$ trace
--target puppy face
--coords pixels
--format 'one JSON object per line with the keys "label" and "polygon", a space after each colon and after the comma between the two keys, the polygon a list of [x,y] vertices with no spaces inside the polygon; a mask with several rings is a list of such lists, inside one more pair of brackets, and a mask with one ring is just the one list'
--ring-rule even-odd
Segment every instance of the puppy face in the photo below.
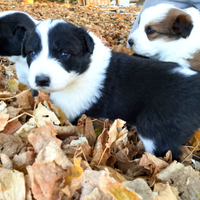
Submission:
{"label": "puppy face", "polygon": [[193,23],[191,19],[190,15],[179,9],[171,5],[165,4],[159,4],[159,5],[145,9],[141,16],[138,29],[132,34],[129,36],[128,43],[130,44],[130,48],[138,54],[146,56],[151,57],[159,58],[159,54],[163,51],[173,51],[173,45],[176,46],[178,40],[183,40],[189,36],[193,28]]}
{"label": "puppy face", "polygon": [[28,14],[18,11],[7,11],[0,13],[0,56],[10,56],[21,55],[21,45],[26,29],[30,29],[34,27],[37,22],[37,21],[31,18]]}
{"label": "puppy face", "polygon": [[29,83],[31,87],[35,89],[39,89],[45,92],[53,92],[57,91],[62,90],[73,85],[75,80],[78,81],[78,76],[84,73],[88,69],[90,61],[90,56],[93,52],[94,47],[94,43],[91,37],[87,34],[86,30],[77,27],[72,24],[68,23],[63,20],[47,20],[42,22],[32,30],[29,34],[27,33],[24,40],[22,48],[22,55],[27,58],[27,62],[30,68]]}

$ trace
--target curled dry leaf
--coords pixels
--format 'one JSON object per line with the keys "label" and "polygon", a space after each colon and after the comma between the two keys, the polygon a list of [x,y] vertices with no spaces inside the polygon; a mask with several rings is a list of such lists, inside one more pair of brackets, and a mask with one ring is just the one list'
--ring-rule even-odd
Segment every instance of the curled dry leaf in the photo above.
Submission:
{"label": "curled dry leaf", "polygon": [[[87,195],[91,195],[90,194],[94,189],[99,187],[99,182],[101,175],[102,177],[104,173],[108,173],[109,172],[102,171],[86,170],[83,172],[81,186],[82,184],[82,193],[80,199],[80,200],[84,200]],[[106,193],[104,194],[110,198],[110,195],[106,195]],[[104,193],[103,191],[102,193]],[[90,198],[91,200],[91,197]]]}
{"label": "curled dry leaf", "polygon": [[158,183],[154,185],[154,191],[153,189],[154,195],[153,200],[177,200],[177,198],[175,194],[174,195],[173,190],[170,186],[168,182],[167,184]]}
{"label": "curled dry leaf", "polygon": [[161,171],[169,165],[168,163],[160,159],[155,156],[150,154],[150,153],[145,152],[140,160],[139,165],[145,168],[145,169],[149,170],[150,175],[154,177]]}
{"label": "curled dry leaf", "polygon": [[56,137],[56,131],[53,125],[47,122],[46,121],[46,125],[38,128],[29,133],[28,137],[28,141],[32,144],[35,150],[35,151],[39,153],[39,151],[46,147],[51,141],[55,141],[58,145],[59,146],[61,146],[62,141],[57,138]]}
{"label": "curled dry leaf", "polygon": [[24,152],[26,148],[24,143],[22,141],[18,136],[9,135],[1,133],[0,134],[0,149],[1,149],[0,153],[6,154],[9,158],[12,158],[15,154],[19,154],[20,152]]}
{"label": "curled dry leaf", "polygon": [[36,162],[45,163],[55,162],[58,166],[62,167],[62,169],[67,169],[69,167],[73,167],[73,165],[69,160],[61,149],[60,146],[54,141],[50,141],[49,144],[40,151],[36,159]]}
{"label": "curled dry leaf", "polygon": [[138,162],[129,159],[128,156],[129,151],[128,148],[124,148],[126,149],[123,149],[116,153],[116,161],[115,165],[121,170],[125,173],[127,173],[128,170],[130,175],[131,174],[132,174],[131,176],[133,177],[138,176],[142,174],[144,174],[145,170],[138,164]]}
{"label": "curled dry leaf", "polygon": [[100,136],[99,136],[95,145],[93,156],[92,160],[90,164],[92,165],[90,166],[95,165],[102,165],[106,166],[106,163],[109,157],[111,156],[109,150],[110,152],[109,148],[106,147],[106,142],[108,141],[108,137],[107,130],[105,127],[104,129]]}
{"label": "curled dry leaf", "polygon": [[[123,182],[123,185],[128,189],[137,193],[138,194],[142,197],[142,200],[152,200],[153,198],[153,193],[148,184],[143,179],[139,178],[135,179],[133,181],[129,181]],[[170,198],[169,200],[171,200]]]}
{"label": "curled dry leaf", "polygon": [[31,184],[31,188],[34,198],[38,200],[58,200],[59,198],[60,185],[65,174],[65,172],[61,167],[57,165],[53,162],[45,163],[35,162],[32,166],[28,166],[27,169],[30,178]]}
{"label": "curled dry leaf", "polygon": [[19,171],[2,168],[0,168],[0,199],[13,200],[25,200],[25,185],[24,174],[20,172]]}
{"label": "curled dry leaf", "polygon": [[139,195],[132,191],[131,191],[125,187],[122,183],[119,183],[112,178],[110,177],[108,173],[104,173],[102,177],[100,177],[99,184],[99,188],[106,193],[113,197],[114,199],[119,200],[125,199],[128,200],[142,200],[142,199]]}
{"label": "curled dry leaf", "polygon": [[63,139],[63,140],[70,136],[74,136],[77,135],[78,132],[76,126],[74,126],[71,124],[70,124],[66,126],[55,126],[56,131],[59,138]]}
{"label": "curled dry leaf", "polygon": [[22,109],[23,108],[14,108],[13,106],[9,106],[8,108],[7,106],[7,111],[9,115],[9,119],[10,117],[11,119],[17,116],[18,114],[19,116],[19,114]]}
{"label": "curled dry leaf", "polygon": [[4,128],[8,122],[9,116],[9,114],[1,113],[0,114],[0,131],[4,130]]}
{"label": "curled dry leaf", "polygon": [[16,100],[15,104],[19,106],[19,107],[24,109],[25,110],[33,109],[34,103],[34,102],[31,92],[28,90],[24,90],[26,91],[22,91],[20,94],[16,95]]}
{"label": "curled dry leaf", "polygon": [[27,141],[27,137],[30,131],[33,131],[37,126],[36,122],[34,118],[30,118],[28,122],[22,125],[20,129],[17,131],[16,131],[15,135],[17,135],[24,140]]}
{"label": "curled dry leaf", "polygon": [[13,135],[18,129],[19,131],[19,129],[22,125],[20,121],[17,119],[14,120],[6,124],[6,126],[5,126],[3,131],[0,131],[3,133]]}
{"label": "curled dry leaf", "polygon": [[39,102],[37,109],[35,109],[34,113],[34,117],[38,127],[43,126],[47,124],[44,122],[49,122],[54,125],[60,125],[60,122],[56,116],[55,113],[49,110],[44,106],[40,103]]}
{"label": "curled dry leaf", "polygon": [[10,158],[5,154],[0,154],[1,164],[2,162],[2,168],[11,169],[13,169],[13,164]]}
{"label": "curled dry leaf", "polygon": [[81,159],[79,158],[74,158],[74,166],[68,168],[66,172],[66,174],[64,178],[64,183],[65,187],[62,190],[70,199],[74,194],[76,190],[81,188],[81,183],[83,170],[80,165],[81,163]]}
{"label": "curled dry leaf", "polygon": [[97,136],[95,132],[93,124],[91,118],[86,116],[84,113],[78,121],[77,129],[78,129],[79,134],[80,134],[87,138],[89,145],[92,146],[94,145],[96,140]]}
{"label": "curled dry leaf", "polygon": [[169,182],[172,187],[178,188],[179,194],[181,199],[184,200],[193,199],[197,199],[199,198],[200,190],[200,183],[199,172],[196,171],[190,166],[185,167],[184,165],[175,161],[168,166],[168,167],[163,170],[158,174],[157,173],[157,178],[159,178],[161,180]]}
{"label": "curled dry leaf", "polygon": [[[6,109],[7,106],[5,102],[1,101],[0,102],[0,113],[2,114],[6,114],[7,112],[7,107]],[[10,118],[11,118],[11,117],[10,116]]]}

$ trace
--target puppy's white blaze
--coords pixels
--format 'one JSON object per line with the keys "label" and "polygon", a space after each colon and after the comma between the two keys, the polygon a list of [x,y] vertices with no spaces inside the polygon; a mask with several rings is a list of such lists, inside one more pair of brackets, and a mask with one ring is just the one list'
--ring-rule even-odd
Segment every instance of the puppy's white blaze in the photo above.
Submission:
{"label": "puppy's white blaze", "polygon": [[145,151],[152,154],[153,155],[154,155],[155,145],[154,141],[150,139],[144,138],[140,135],[139,136],[142,141],[145,148]]}
{"label": "puppy's white blaze", "polygon": [[91,105],[95,103],[101,96],[101,88],[103,88],[103,84],[106,77],[105,73],[110,61],[111,55],[111,50],[103,45],[99,39],[93,33],[89,32],[90,36],[94,39],[95,47],[93,53],[91,56],[91,62],[89,67],[87,71],[77,77],[75,81],[73,82],[63,90],[57,92],[51,93],[50,99],[64,111],[70,121],[72,121],[81,114],[91,107]]}
{"label": "puppy's white blaze", "polygon": [[[50,57],[49,52],[49,47],[48,34],[50,29],[54,27],[58,22],[59,24],[61,20],[52,21],[50,20],[46,20],[42,25],[41,27],[40,23],[36,28],[36,31],[39,35],[41,40],[42,45],[42,49],[40,53],[34,59],[30,67],[30,71],[29,82],[31,86],[35,89],[39,89],[36,84],[35,81],[36,76],[46,76],[50,78],[50,85],[49,87],[45,87],[44,92],[51,92],[64,89],[66,85],[70,84],[77,76],[76,72],[72,72],[68,73],[65,69],[62,68],[60,62],[55,59]],[[64,23],[63,20],[62,23]],[[45,31],[48,30],[47,32]]]}
{"label": "puppy's white blaze", "polygon": [[179,66],[181,67],[174,68],[172,71],[172,73],[179,73],[185,76],[185,77],[190,76],[196,75],[198,72],[195,71],[190,69],[189,67],[188,69],[188,66],[183,67],[185,66]]}

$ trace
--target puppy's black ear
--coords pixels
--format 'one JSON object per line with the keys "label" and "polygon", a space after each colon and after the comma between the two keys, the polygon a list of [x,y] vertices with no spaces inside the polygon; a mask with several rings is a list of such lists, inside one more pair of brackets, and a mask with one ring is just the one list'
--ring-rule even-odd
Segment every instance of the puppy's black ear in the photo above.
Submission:
{"label": "puppy's black ear", "polygon": [[17,25],[13,32],[14,38],[14,43],[21,46],[22,41],[24,37],[26,31],[26,27],[25,27],[21,25]]}
{"label": "puppy's black ear", "polygon": [[85,40],[87,45],[88,51],[91,55],[92,54],[94,49],[94,42],[92,38],[88,33],[89,32],[85,31]]}
{"label": "puppy's black ear", "polygon": [[25,50],[25,46],[27,41],[30,34],[29,30],[28,32],[27,30],[22,41],[21,50],[22,57],[24,57],[24,59],[27,55]]}
{"label": "puppy's black ear", "polygon": [[183,38],[187,38],[190,34],[193,28],[193,23],[190,16],[186,14],[180,14],[176,19],[172,26],[172,31],[176,34],[180,34]]}

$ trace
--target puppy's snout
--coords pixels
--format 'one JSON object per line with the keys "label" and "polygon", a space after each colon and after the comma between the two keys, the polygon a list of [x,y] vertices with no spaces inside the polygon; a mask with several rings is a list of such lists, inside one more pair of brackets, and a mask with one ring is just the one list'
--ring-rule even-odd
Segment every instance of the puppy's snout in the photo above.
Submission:
{"label": "puppy's snout", "polygon": [[129,39],[128,42],[131,48],[132,45],[133,47],[134,42],[133,39]]}
{"label": "puppy's snout", "polygon": [[36,81],[37,86],[49,86],[50,84],[50,78],[45,76],[36,76],[35,83]]}

